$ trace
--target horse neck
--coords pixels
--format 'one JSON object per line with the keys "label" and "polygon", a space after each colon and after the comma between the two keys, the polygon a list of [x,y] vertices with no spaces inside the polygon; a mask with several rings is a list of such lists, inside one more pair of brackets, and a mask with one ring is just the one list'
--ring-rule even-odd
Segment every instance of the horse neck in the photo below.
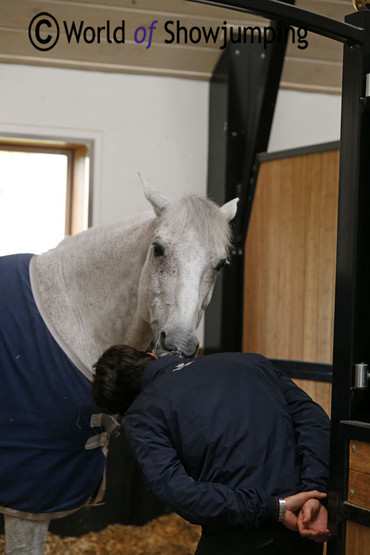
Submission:
{"label": "horse neck", "polygon": [[33,277],[44,319],[61,339],[61,345],[70,350],[72,360],[80,361],[84,367],[89,369],[106,348],[116,343],[128,343],[128,331],[130,327],[130,342],[139,347],[150,338],[148,326],[137,313],[137,293],[140,276],[152,234],[154,222],[153,217],[144,216],[138,224],[128,222],[124,225],[115,225],[92,229],[73,237],[66,238],[57,248],[35,258]]}

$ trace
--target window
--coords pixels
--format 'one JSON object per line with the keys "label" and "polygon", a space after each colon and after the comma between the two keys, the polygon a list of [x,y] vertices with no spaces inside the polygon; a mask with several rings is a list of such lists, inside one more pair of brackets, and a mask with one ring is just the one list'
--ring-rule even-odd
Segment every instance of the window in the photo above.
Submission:
{"label": "window", "polygon": [[25,141],[4,141],[0,142],[0,255],[22,252],[40,253],[54,247],[67,235],[76,233],[88,227],[88,161],[86,145],[73,145]]}

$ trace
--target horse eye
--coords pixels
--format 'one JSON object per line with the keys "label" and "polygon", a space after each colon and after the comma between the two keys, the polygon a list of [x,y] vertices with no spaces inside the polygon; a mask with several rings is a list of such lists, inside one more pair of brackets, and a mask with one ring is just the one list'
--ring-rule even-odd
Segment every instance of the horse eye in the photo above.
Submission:
{"label": "horse eye", "polygon": [[216,271],[218,272],[222,270],[225,266],[226,264],[227,266],[228,262],[226,259],[224,259],[220,261],[216,267]]}
{"label": "horse eye", "polygon": [[156,258],[164,256],[165,250],[163,246],[158,243],[154,242],[152,246],[153,248],[154,257]]}

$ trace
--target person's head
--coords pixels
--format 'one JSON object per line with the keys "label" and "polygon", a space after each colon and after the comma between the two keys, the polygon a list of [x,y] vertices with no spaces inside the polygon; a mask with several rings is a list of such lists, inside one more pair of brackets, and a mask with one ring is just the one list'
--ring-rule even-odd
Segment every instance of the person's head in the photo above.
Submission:
{"label": "person's head", "polygon": [[148,363],[153,360],[152,355],[135,349],[127,345],[115,345],[106,350],[93,367],[94,371],[92,386],[92,395],[96,404],[104,413],[111,414],[124,414],[136,397],[140,392],[142,375]]}

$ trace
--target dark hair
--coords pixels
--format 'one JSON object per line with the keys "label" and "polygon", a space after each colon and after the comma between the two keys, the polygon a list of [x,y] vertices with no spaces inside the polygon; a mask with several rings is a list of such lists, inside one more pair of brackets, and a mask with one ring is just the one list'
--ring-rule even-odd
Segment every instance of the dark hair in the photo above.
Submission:
{"label": "dark hair", "polygon": [[152,356],[144,352],[139,351],[127,345],[115,345],[106,350],[96,363],[93,365],[94,371],[91,391],[95,402],[102,411],[108,414],[124,414],[139,393],[141,388],[141,380],[143,372],[149,362],[153,360]]}

